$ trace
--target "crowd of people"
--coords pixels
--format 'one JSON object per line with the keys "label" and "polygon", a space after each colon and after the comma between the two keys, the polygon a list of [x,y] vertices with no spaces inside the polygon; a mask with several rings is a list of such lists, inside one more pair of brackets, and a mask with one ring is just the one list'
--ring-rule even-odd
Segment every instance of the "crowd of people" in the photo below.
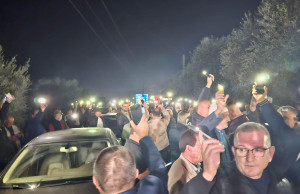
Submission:
{"label": "crowd of people", "polygon": [[100,193],[180,193],[184,194],[191,193],[223,194],[227,193],[234,194],[238,193],[255,194],[299,193],[300,182],[300,135],[298,119],[299,110],[290,106],[277,107],[273,105],[271,99],[267,97],[268,90],[265,86],[263,94],[256,91],[256,85],[253,85],[251,102],[243,113],[233,99],[219,91],[215,94],[216,104],[211,104],[209,100],[211,86],[214,80],[214,75],[208,75],[207,84],[202,90],[199,97],[197,107],[184,106],[178,111],[169,107],[165,107],[161,104],[148,106],[143,104],[146,110],[140,122],[136,124],[130,119],[129,104],[123,104],[121,112],[117,117],[119,131],[131,131],[125,141],[125,146],[115,146],[107,148],[100,152],[94,164],[93,179],[94,184]]}
{"label": "crowd of people", "polygon": [[[193,107],[188,103],[183,103],[180,108],[171,104],[165,105],[159,102],[152,104],[141,103],[133,106],[142,108],[143,117],[137,122],[133,121],[130,103],[124,102],[116,112],[116,126],[113,130],[117,138],[121,138],[121,145],[109,147],[101,151],[95,162],[93,172],[93,182],[100,193],[169,193],[173,194],[182,193],[233,194],[238,193],[253,194],[300,193],[300,125],[298,121],[300,110],[300,103],[296,108],[292,106],[277,106],[272,104],[272,98],[267,98],[268,88],[264,87],[263,93],[257,91],[253,84],[251,100],[243,113],[233,97],[218,90],[215,95],[215,102],[210,102],[210,89],[214,81],[214,76],[210,74],[207,78],[207,82],[200,93],[197,106]],[[78,127],[107,127],[101,117],[104,109],[95,108],[91,105],[87,107],[75,107],[67,111],[65,117],[60,109],[55,109],[47,125],[42,122],[47,107],[44,103],[37,108],[33,109],[24,131],[15,126],[13,115],[8,115],[8,111],[11,100],[7,99],[1,104],[0,115],[1,122],[0,139],[1,146],[0,157],[0,169],[2,170],[21,147],[34,138],[44,133]],[[113,112],[110,107],[109,112]]]}

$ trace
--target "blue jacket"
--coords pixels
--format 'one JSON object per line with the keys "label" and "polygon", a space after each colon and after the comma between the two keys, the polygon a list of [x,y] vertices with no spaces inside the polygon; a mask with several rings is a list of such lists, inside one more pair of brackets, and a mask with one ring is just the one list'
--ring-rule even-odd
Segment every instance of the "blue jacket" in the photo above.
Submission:
{"label": "blue jacket", "polygon": [[30,118],[27,124],[28,140],[28,142],[38,136],[44,133],[45,131],[45,130],[42,124],[42,120],[44,115],[44,112],[39,111],[37,115],[33,118]]}
{"label": "blue jacket", "polygon": [[168,194],[167,185],[168,177],[166,168],[159,152],[152,140],[148,135],[140,140],[140,145],[144,159],[150,172],[150,174],[146,176],[141,180],[139,182],[137,186],[132,189],[125,192],[123,193],[126,194],[142,194],[140,193],[147,194]]}

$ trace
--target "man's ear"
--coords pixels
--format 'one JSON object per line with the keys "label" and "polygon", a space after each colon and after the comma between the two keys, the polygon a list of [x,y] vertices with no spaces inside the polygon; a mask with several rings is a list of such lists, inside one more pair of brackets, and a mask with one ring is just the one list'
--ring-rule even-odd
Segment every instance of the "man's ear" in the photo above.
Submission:
{"label": "man's ear", "polygon": [[298,117],[294,117],[294,121],[297,122],[299,121],[299,118]]}
{"label": "man's ear", "polygon": [[269,161],[270,163],[272,161],[275,151],[275,146],[271,146],[269,149],[270,158]]}
{"label": "man's ear", "polygon": [[135,173],[134,179],[137,179],[139,174],[139,170],[137,169],[136,168]]}
{"label": "man's ear", "polygon": [[98,190],[99,192],[100,190],[100,194],[102,190],[101,189],[99,185],[99,183],[96,177],[94,176],[91,178],[93,179],[93,183]]}

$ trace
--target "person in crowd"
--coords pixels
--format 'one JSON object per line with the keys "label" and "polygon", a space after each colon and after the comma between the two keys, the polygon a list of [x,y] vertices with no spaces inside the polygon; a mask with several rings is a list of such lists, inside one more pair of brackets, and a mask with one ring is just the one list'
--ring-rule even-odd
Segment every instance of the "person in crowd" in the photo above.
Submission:
{"label": "person in crowd", "polygon": [[230,135],[234,133],[237,127],[243,123],[248,122],[249,120],[246,115],[242,114],[242,113],[239,107],[235,101],[233,100],[227,103],[227,107],[229,114],[229,116],[231,120],[230,124],[228,128],[227,134]]}
{"label": "person in crowd", "polygon": [[130,131],[131,130],[129,122],[130,121],[129,112],[128,113],[129,108],[129,104],[128,102],[124,102],[121,107],[121,110],[119,110],[116,116],[117,124],[117,131],[116,136],[120,138],[122,137],[123,139],[123,141],[127,138],[129,137]]}
{"label": "person in crowd", "polygon": [[[206,87],[203,88],[199,96],[198,101],[198,105],[195,109],[192,114],[188,119],[187,123],[196,126],[203,126],[207,127],[208,130],[211,130],[215,128],[217,124],[221,121],[220,112],[222,111],[223,107],[218,107],[218,109],[210,114],[209,115],[209,110],[211,105],[209,100],[210,88],[214,80],[214,76],[211,74],[207,77],[207,83]],[[216,93],[216,100],[217,102],[220,98],[224,98],[224,94],[219,91],[217,92]],[[228,98],[227,95],[226,98]]]}
{"label": "person in crowd", "polygon": [[[210,140],[205,140],[202,145],[203,169],[203,173],[197,176],[193,179],[183,188],[182,193],[195,193],[200,190],[204,193],[214,194],[231,193],[255,194],[262,193],[267,194],[286,193],[291,192],[290,187],[286,187],[279,183],[284,177],[288,176],[288,171],[296,162],[300,149],[299,135],[285,124],[279,113],[275,110],[273,105],[265,98],[267,94],[267,87],[263,94],[258,94],[256,90],[256,86],[253,86],[253,97],[257,105],[256,110],[260,112],[262,119],[268,123],[269,131],[262,124],[251,122],[244,123],[238,127],[234,134],[234,145],[232,149],[235,159],[232,163],[224,164],[219,167],[220,155],[225,150],[220,149],[219,145],[211,143]],[[271,143],[272,136],[272,145]]]}
{"label": "person in crowd", "polygon": [[183,132],[187,129],[188,129],[186,122],[188,116],[190,116],[191,115],[187,112],[182,112],[181,110],[178,114],[177,123],[175,130],[170,130],[169,133],[169,137],[171,156],[171,162],[175,162],[175,160],[177,160],[180,155],[179,142],[181,136]]}
{"label": "person in crowd", "polygon": [[202,131],[196,132],[190,129],[186,129],[182,134],[180,138],[179,144],[179,148],[181,152],[181,154],[177,160],[173,164],[169,171],[168,176],[169,177],[168,182],[168,189],[170,194],[176,194],[180,192],[184,185],[198,174],[201,170],[200,164],[202,161],[201,145],[203,141]]}
{"label": "person in crowd", "polygon": [[25,137],[25,144],[41,134],[45,133],[45,129],[42,123],[42,119],[43,119],[46,106],[45,104],[41,104],[39,108],[34,108],[31,112],[31,116],[28,121],[27,124],[26,129],[27,137]]}
{"label": "person in crowd", "polygon": [[62,119],[62,114],[61,110],[57,109],[54,112],[53,117],[50,122],[48,127],[48,131],[50,132],[52,131],[56,131],[60,130],[69,129],[69,127]]}
{"label": "person in crowd", "polygon": [[[169,159],[168,157],[169,153],[169,141],[167,133],[167,126],[169,125],[170,119],[170,115],[168,111],[164,108],[162,104],[159,104],[158,106],[154,108],[154,110],[150,112],[150,118],[152,118],[148,121],[149,127],[149,135],[152,139],[154,143],[157,147],[162,156],[162,157],[167,164]],[[163,114],[163,118],[162,119],[161,114]]]}
{"label": "person in crowd", "polygon": [[74,117],[73,119],[73,111],[70,107],[70,109],[68,109],[67,114],[65,117],[65,121],[67,125],[71,128],[75,128],[76,126],[76,122]]}
{"label": "person in crowd", "polygon": [[149,170],[147,169],[147,165],[145,160],[143,157],[142,151],[139,143],[139,139],[140,139],[136,132],[135,133],[132,129],[129,137],[126,141],[124,145],[126,147],[130,150],[133,155],[135,159],[136,165],[137,170],[138,168],[139,174],[137,178],[137,179],[141,180],[143,177],[149,174]]}
{"label": "person in crowd", "polygon": [[283,118],[285,123],[291,128],[299,132],[300,132],[300,125],[298,124],[297,109],[291,106],[281,106],[277,111],[280,113]]}
{"label": "person in crowd", "polygon": [[296,106],[297,108],[297,117],[299,120],[300,116],[300,102],[298,102]]}
{"label": "person in crowd", "polygon": [[134,130],[139,138],[140,146],[143,157],[145,160],[150,173],[142,179],[136,187],[134,187],[135,180],[138,175],[138,171],[136,168],[134,157],[130,151],[123,146],[113,146],[106,148],[100,152],[94,164],[93,173],[93,182],[100,193],[126,193],[130,194],[141,193],[145,194],[148,193],[168,194],[167,185],[167,180],[168,178],[166,168],[160,154],[157,149],[152,140],[148,135],[149,131],[146,115],[144,115],[138,125],[135,125],[133,121],[130,122],[133,130]]}
{"label": "person in crowd", "polygon": [[4,122],[4,125],[2,127],[6,132],[7,137],[11,140],[17,149],[18,150],[22,149],[21,148],[21,141],[24,136],[23,134],[15,124],[14,126],[14,117],[10,115],[9,115]]}
{"label": "person in crowd", "polygon": [[86,109],[84,107],[80,107],[79,116],[79,120],[80,126],[84,127],[88,127],[88,120],[86,112]]}
{"label": "person in crowd", "polygon": [[7,116],[10,104],[15,98],[12,94],[10,98],[9,98],[5,96],[5,97],[4,101],[1,101],[0,104],[0,127],[3,124]]}
{"label": "person in crowd", "polygon": [[230,119],[229,115],[228,110],[226,107],[224,107],[221,113],[222,120],[217,125],[213,130],[207,130],[207,128],[203,127],[203,131],[211,137],[218,140],[224,145],[225,150],[222,154],[221,152],[221,163],[228,162],[232,161],[233,157],[233,154],[231,150],[231,145],[228,138],[226,134],[226,130],[228,126],[228,122],[230,122]]}
{"label": "person in crowd", "polygon": [[95,108],[92,115],[91,116],[89,120],[89,127],[103,127],[103,122],[100,116],[101,116],[102,112],[101,109],[97,108]]}
{"label": "person in crowd", "polygon": [[0,107],[0,173],[11,160],[17,152],[17,150],[16,148],[10,139],[8,138],[6,130],[2,128],[2,124],[3,124],[7,116],[10,104],[14,98],[8,98],[6,97],[4,102],[2,101],[1,100]]}

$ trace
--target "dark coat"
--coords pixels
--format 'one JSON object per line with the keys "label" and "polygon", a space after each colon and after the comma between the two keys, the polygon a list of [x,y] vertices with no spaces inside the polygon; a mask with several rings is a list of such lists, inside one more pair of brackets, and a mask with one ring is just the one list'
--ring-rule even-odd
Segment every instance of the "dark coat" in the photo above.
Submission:
{"label": "dark coat", "polygon": [[167,170],[161,157],[155,145],[152,140],[149,136],[145,137],[140,140],[140,146],[142,151],[143,157],[146,162],[148,166],[147,166],[150,172],[150,174],[146,176],[141,180],[139,181],[138,185],[134,188],[128,191],[124,192],[124,194],[168,194],[167,185],[168,178],[167,171]]}
{"label": "dark coat", "polygon": [[180,123],[177,123],[177,125],[175,129],[169,131],[169,139],[171,154],[171,161],[172,163],[176,161],[180,155],[181,153],[179,149],[179,142],[181,135],[188,127]]}
{"label": "dark coat", "polygon": [[[216,176],[213,181],[209,182],[203,178],[202,173],[199,174],[189,182],[188,182],[180,193],[183,194],[194,194],[198,193],[203,194],[261,194],[252,184],[249,179],[240,173],[235,164],[235,162],[230,163],[226,163],[221,166],[218,171]],[[278,177],[271,170],[267,168],[265,172],[270,179],[268,194],[283,194],[283,190],[285,194],[290,194],[291,192],[290,188],[281,187],[277,187]]]}

